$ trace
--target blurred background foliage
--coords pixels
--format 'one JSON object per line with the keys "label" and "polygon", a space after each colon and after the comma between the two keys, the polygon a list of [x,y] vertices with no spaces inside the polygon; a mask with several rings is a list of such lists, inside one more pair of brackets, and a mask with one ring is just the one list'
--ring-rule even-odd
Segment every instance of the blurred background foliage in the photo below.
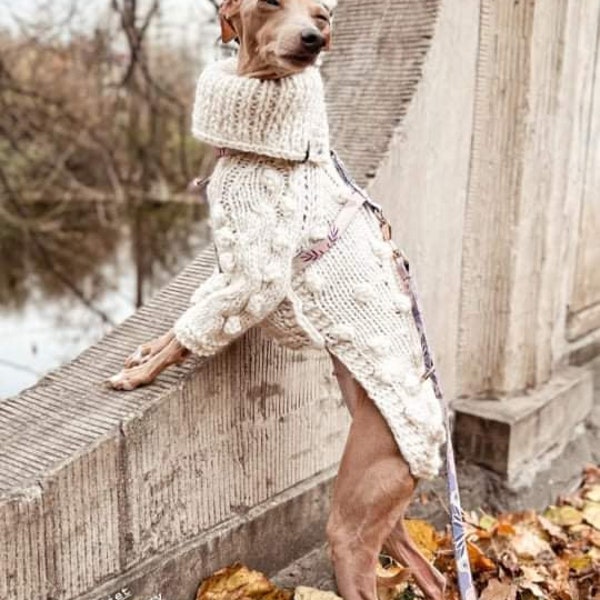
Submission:
{"label": "blurred background foliage", "polygon": [[[206,242],[205,207],[184,192],[194,176],[207,174],[212,167],[212,152],[190,136],[190,115],[197,75],[216,44],[216,2],[209,0],[14,0],[0,3],[0,101],[0,317],[0,334],[14,322],[14,315],[28,311],[33,306],[56,306],[63,327],[65,313],[73,309],[88,316],[85,324],[99,336],[130,313],[180,270]],[[0,347],[0,366],[5,357],[11,350],[5,345]],[[26,319],[18,326],[25,336]],[[0,397],[4,372],[0,371]],[[40,342],[31,342],[37,353]]]}

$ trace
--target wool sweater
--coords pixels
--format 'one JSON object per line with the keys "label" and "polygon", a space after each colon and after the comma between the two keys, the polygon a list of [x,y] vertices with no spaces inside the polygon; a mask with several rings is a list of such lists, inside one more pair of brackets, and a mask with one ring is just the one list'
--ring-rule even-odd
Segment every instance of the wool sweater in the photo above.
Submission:
{"label": "wool sweater", "polygon": [[207,192],[218,265],[214,274],[195,291],[190,308],[175,322],[174,333],[183,346],[202,357],[214,355],[257,324],[282,345],[296,349],[307,347],[327,349],[348,368],[380,410],[415,478],[431,479],[440,469],[440,446],[445,440],[442,410],[429,380],[421,378],[425,370],[419,335],[411,311],[410,298],[405,294],[393,258],[391,245],[384,241],[378,220],[369,206],[363,205],[331,250],[305,268],[298,268],[295,256],[328,234],[329,227],[353,192],[339,174],[330,156],[329,131],[322,82],[318,68],[311,67],[299,74],[276,81],[264,81],[238,76],[235,57],[208,66],[199,79],[193,115],[193,135],[210,144],[232,150],[218,160]]}

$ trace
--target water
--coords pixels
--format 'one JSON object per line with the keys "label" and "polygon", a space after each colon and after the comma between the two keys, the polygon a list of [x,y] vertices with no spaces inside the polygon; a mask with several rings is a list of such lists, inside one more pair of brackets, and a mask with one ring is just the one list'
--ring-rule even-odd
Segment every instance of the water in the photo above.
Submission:
{"label": "water", "polygon": [[72,202],[37,204],[28,207],[29,221],[21,222],[0,213],[0,398],[11,396],[36,383],[41,376],[73,358],[129,316],[186,265],[207,244],[208,232],[204,207],[197,204],[139,202],[137,206],[121,207],[112,203]]}

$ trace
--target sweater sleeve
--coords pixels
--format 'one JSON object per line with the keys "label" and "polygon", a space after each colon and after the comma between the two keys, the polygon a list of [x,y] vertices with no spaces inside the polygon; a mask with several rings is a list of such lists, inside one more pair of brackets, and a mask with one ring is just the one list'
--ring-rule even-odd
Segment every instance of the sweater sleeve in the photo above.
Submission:
{"label": "sweater sleeve", "polygon": [[193,297],[194,304],[175,322],[174,333],[181,344],[199,356],[211,356],[223,349],[253,326],[265,319],[283,301],[291,285],[292,265],[300,224],[296,199],[289,191],[285,175],[274,168],[252,166],[252,168],[231,168],[227,172],[214,176],[209,188],[210,213],[220,273],[216,273],[197,289]]}

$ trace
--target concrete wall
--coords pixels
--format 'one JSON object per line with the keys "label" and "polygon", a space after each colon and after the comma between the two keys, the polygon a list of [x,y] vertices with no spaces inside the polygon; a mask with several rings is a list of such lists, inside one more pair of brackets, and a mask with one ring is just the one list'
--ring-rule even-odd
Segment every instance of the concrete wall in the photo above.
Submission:
{"label": "concrete wall", "polygon": [[[571,484],[585,460],[598,460],[600,419],[590,420],[600,379],[600,63],[599,58],[600,0],[443,0],[341,1],[336,19],[335,50],[325,66],[334,143],[357,177],[383,203],[395,226],[395,238],[411,257],[445,387],[457,410],[456,436],[464,477],[474,477],[468,500],[544,501],[550,470],[561,466],[560,485]],[[207,572],[239,558],[272,573],[322,539],[330,482],[343,446],[348,417],[335,388],[327,358],[317,353],[294,354],[276,348],[254,333],[215,360],[172,369],[150,388],[123,395],[106,391],[101,381],[116,370],[127,350],[168,327],[185,307],[191,290],[211,271],[212,256],[207,252],[136,316],[75,361],[43,380],[38,386],[0,405],[0,598],[12,600],[88,600],[107,597],[126,586],[140,600],[162,592],[164,600],[193,598],[196,585]]]}

